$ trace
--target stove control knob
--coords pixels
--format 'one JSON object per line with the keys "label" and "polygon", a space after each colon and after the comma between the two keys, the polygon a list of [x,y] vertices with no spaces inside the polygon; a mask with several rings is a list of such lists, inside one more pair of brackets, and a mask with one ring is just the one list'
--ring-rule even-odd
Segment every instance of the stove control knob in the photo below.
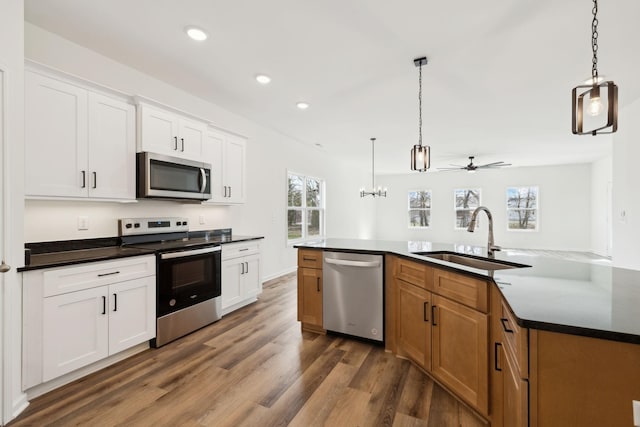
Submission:
{"label": "stove control knob", "polygon": [[187,221],[183,221],[182,225],[187,226],[188,225]]}
{"label": "stove control knob", "polygon": [[125,228],[129,229],[132,228],[132,224],[131,223],[127,223],[125,226]]}
{"label": "stove control knob", "polygon": [[134,228],[140,228],[140,223],[135,223],[134,226]]}
{"label": "stove control knob", "polygon": [[176,301],[175,299],[171,299],[169,302],[169,305],[173,307],[174,306],[176,305]]}

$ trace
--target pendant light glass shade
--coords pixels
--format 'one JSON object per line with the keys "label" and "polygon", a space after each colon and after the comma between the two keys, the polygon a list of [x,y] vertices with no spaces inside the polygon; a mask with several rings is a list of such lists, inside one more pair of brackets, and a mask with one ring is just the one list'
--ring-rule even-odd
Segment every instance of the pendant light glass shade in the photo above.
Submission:
{"label": "pendant light glass shade", "polygon": [[576,87],[572,90],[572,133],[579,135],[613,133],[617,131],[618,103],[618,89],[613,81],[606,81],[598,76],[597,64],[598,40],[598,21],[597,17],[598,7],[597,0],[593,0],[592,36],[591,40],[592,50],[592,77],[585,83]]}
{"label": "pendant light glass shade", "polygon": [[419,139],[418,144],[414,145],[411,151],[411,170],[422,172],[427,171],[430,167],[430,147],[422,144],[422,66],[427,64],[427,57],[414,58],[414,65],[419,68],[419,91],[418,95],[419,105]]}
{"label": "pendant light glass shade", "polygon": [[414,145],[411,151],[411,170],[422,172],[428,170],[430,167],[430,147],[421,145]]}

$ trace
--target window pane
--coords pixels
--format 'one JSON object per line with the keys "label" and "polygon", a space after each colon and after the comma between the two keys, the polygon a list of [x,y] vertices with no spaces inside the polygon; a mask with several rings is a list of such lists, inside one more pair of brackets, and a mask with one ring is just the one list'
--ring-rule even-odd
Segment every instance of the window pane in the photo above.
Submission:
{"label": "window pane", "polygon": [[288,239],[297,239],[302,237],[302,210],[288,210]]}
{"label": "window pane", "polygon": [[298,176],[294,175],[289,175],[288,180],[288,206],[293,207],[302,207],[302,201],[303,177]]}
{"label": "window pane", "polygon": [[470,222],[472,214],[472,210],[459,210],[457,211],[456,212],[456,228],[467,228]]}
{"label": "window pane", "polygon": [[538,191],[537,187],[511,187],[507,189],[507,208],[537,208]]}
{"label": "window pane", "polygon": [[409,191],[409,208],[431,208],[431,191]]}
{"label": "window pane", "polygon": [[320,181],[312,178],[307,178],[306,183],[307,183],[306,188],[307,193],[306,194],[307,207],[320,207],[321,200],[320,187]]}
{"label": "window pane", "polygon": [[508,210],[508,228],[511,229],[534,230],[537,228],[537,211],[530,209],[521,209],[517,210]]}
{"label": "window pane", "polygon": [[409,210],[409,227],[428,227],[430,222],[430,210],[420,209],[422,210]]}
{"label": "window pane", "polygon": [[307,210],[307,237],[316,237],[321,236],[321,222],[322,224],[321,218],[322,212],[319,210]]}
{"label": "window pane", "polygon": [[477,208],[479,205],[480,193],[480,189],[456,189],[455,192],[455,205],[456,209],[465,208]]}

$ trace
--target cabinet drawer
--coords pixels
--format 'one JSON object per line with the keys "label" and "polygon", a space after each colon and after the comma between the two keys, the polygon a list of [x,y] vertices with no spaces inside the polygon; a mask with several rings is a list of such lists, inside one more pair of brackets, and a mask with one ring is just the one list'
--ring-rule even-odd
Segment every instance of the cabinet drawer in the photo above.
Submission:
{"label": "cabinet drawer", "polygon": [[400,258],[396,258],[395,277],[407,282],[428,290],[433,289],[433,276],[431,273],[431,268],[424,264],[419,262],[415,262]]}
{"label": "cabinet drawer", "polygon": [[436,293],[444,296],[478,310],[484,313],[488,313],[488,283],[484,281],[463,275],[439,269],[434,269],[433,290]]}
{"label": "cabinet drawer", "polygon": [[298,249],[298,266],[306,268],[313,268],[322,269],[323,263],[322,258],[323,250]]}
{"label": "cabinet drawer", "polygon": [[148,276],[155,275],[156,260],[154,255],[132,257],[113,260],[47,270],[43,273],[44,297],[53,296],[76,291]]}
{"label": "cabinet drawer", "polygon": [[252,254],[259,253],[260,249],[260,245],[259,241],[255,240],[253,241],[243,242],[239,243],[227,244],[222,245],[222,260],[230,259],[238,257]]}
{"label": "cabinet drawer", "polygon": [[499,315],[502,328],[503,341],[506,347],[505,351],[511,353],[517,368],[520,373],[520,377],[525,379],[528,378],[528,329],[519,327],[516,322],[515,317],[503,299]]}

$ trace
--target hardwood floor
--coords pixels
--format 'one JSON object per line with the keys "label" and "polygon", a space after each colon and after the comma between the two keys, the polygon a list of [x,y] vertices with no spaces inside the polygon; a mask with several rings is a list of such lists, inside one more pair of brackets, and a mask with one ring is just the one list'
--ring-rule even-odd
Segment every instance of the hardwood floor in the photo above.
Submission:
{"label": "hardwood floor", "polygon": [[151,349],[37,398],[10,426],[68,426],[75,425],[108,426],[427,426],[433,427],[462,426],[476,427],[486,424],[410,363],[385,352],[381,347],[341,337],[302,333],[296,318],[296,278],[294,274],[267,283],[258,302],[226,316],[222,320],[159,349]]}

